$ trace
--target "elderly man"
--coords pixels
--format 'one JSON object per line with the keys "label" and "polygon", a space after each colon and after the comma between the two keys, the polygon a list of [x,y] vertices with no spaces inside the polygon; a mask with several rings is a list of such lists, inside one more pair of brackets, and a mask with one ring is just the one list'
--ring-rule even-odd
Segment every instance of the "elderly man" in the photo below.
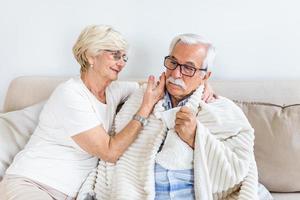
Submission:
{"label": "elderly man", "polygon": [[[224,199],[254,200],[258,198],[258,185],[257,170],[253,152],[254,140],[254,131],[241,110],[231,101],[224,97],[220,97],[211,103],[205,103],[201,98],[204,86],[211,74],[208,70],[213,62],[215,53],[212,44],[200,36],[192,34],[183,34],[174,38],[170,47],[170,54],[164,60],[166,83],[166,90],[164,98],[158,102],[149,118],[145,118],[136,114],[138,106],[142,100],[145,89],[141,89],[130,97],[116,117],[115,122],[116,132],[124,127],[131,118],[139,121],[143,124],[143,129],[136,140],[128,149],[115,165],[101,161],[99,163],[98,169],[93,172],[87,180],[87,183],[96,182],[93,190],[97,199],[126,199],[135,200],[152,199],[161,200],[172,199],[189,200],[196,199],[201,200]],[[84,184],[81,195],[87,191]],[[93,178],[97,173],[97,179]]]}

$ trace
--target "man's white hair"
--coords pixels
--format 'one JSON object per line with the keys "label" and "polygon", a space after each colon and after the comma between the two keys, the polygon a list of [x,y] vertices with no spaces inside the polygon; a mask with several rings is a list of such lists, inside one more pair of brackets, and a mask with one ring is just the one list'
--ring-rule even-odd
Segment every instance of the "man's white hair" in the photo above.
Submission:
{"label": "man's white hair", "polygon": [[187,34],[182,34],[175,37],[172,41],[170,45],[169,51],[171,55],[171,53],[176,45],[177,43],[181,43],[185,44],[190,45],[200,44],[207,45],[207,53],[204,61],[203,62],[202,67],[203,69],[212,67],[214,63],[215,57],[215,49],[212,43],[207,39],[201,36],[196,34],[186,33]]}

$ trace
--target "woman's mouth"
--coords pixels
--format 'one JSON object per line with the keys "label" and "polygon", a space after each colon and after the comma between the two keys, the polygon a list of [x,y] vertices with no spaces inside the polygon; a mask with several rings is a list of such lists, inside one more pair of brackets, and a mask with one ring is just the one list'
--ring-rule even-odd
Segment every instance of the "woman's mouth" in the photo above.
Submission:
{"label": "woman's mouth", "polygon": [[110,67],[111,70],[117,73],[121,72],[119,71],[121,70],[117,69]]}

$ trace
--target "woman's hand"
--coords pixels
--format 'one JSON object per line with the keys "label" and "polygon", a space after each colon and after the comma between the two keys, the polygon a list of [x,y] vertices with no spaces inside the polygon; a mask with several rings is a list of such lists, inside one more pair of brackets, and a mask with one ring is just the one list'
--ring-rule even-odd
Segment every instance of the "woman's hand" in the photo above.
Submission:
{"label": "woman's hand", "polygon": [[215,93],[210,85],[206,82],[205,81],[204,87],[204,91],[202,96],[202,100],[206,102],[207,103],[213,102],[214,100],[218,98],[218,97]]}
{"label": "woman's hand", "polygon": [[147,86],[146,90],[144,94],[142,104],[139,112],[137,113],[139,114],[146,117],[150,114],[155,104],[164,96],[165,82],[165,73],[162,73],[160,77],[160,79],[156,84],[155,81],[155,77],[151,75],[148,79]]}

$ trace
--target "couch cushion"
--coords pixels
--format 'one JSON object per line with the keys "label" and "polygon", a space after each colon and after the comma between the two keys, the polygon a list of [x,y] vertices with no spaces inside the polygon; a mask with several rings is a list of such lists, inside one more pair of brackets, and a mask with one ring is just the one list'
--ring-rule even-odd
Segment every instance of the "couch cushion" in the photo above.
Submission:
{"label": "couch cushion", "polygon": [[29,138],[33,132],[37,124],[38,120],[39,114],[44,104],[44,102],[39,103],[21,110],[0,114],[0,173],[0,180],[1,180],[7,168],[11,163],[15,155],[22,149],[23,149]]}
{"label": "couch cushion", "polygon": [[272,193],[272,195],[274,198],[274,200],[300,200],[300,193]]}
{"label": "couch cushion", "polygon": [[299,174],[300,165],[300,104],[296,104],[287,106],[283,106],[266,103],[259,103],[237,102],[244,112],[255,130],[255,155],[257,163],[259,175],[259,179],[270,191],[279,192],[289,192],[300,191],[300,172]]}
{"label": "couch cushion", "polygon": [[41,76],[25,76],[23,77],[19,77],[15,79],[11,82],[7,92],[3,109],[5,113],[6,112],[23,109],[28,106],[30,106],[47,99],[51,94],[58,84],[68,79],[68,77],[51,77],[45,76],[47,77]]}

